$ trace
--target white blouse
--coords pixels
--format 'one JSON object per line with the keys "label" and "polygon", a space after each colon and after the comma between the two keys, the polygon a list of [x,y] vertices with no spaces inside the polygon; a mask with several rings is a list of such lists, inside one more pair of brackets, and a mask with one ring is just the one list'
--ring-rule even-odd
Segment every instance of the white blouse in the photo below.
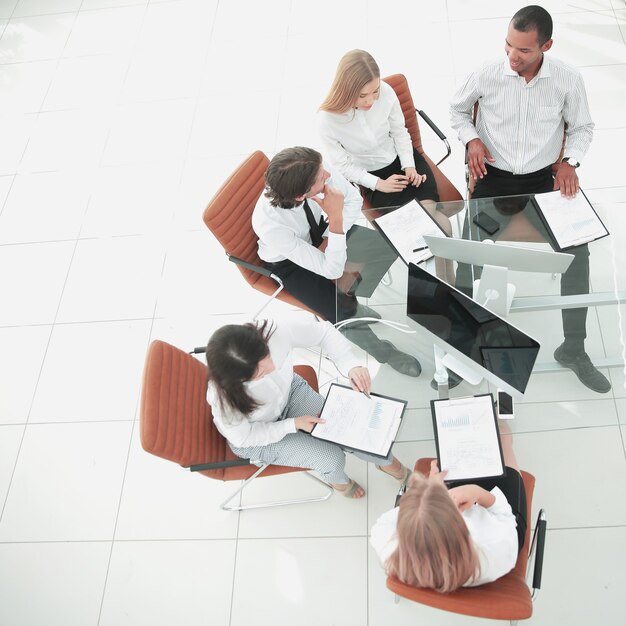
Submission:
{"label": "white blouse", "polygon": [[345,113],[334,113],[319,111],[317,115],[318,129],[322,142],[324,153],[331,163],[335,167],[350,181],[374,190],[379,178],[367,172],[377,170],[389,165],[399,156],[402,168],[415,167],[411,138],[405,126],[405,119],[397,95],[391,86],[381,80],[379,97],[368,111],[353,109]]}
{"label": "white blouse", "polygon": [[[502,577],[514,568],[518,557],[518,543],[516,519],[506,498],[499,488],[495,487],[491,492],[495,497],[495,502],[489,508],[476,504],[462,512],[461,514],[469,530],[470,536],[479,559],[480,571],[478,577],[469,579],[463,586],[468,587],[482,585]],[[399,508],[397,507],[380,516],[372,528],[370,542],[383,565],[396,549],[398,545],[396,530]]]}
{"label": "white blouse", "polygon": [[275,321],[275,329],[267,344],[276,369],[262,378],[244,383],[246,390],[259,405],[252,413],[246,416],[229,407],[222,407],[214,384],[210,380],[207,390],[207,401],[211,406],[215,425],[221,434],[236,447],[249,447],[266,445],[281,440],[286,434],[296,432],[294,418],[277,421],[287,405],[293,375],[293,350],[297,347],[309,347],[319,345],[345,376],[353,368],[361,365],[352,352],[350,344],[329,322],[320,320],[307,313],[297,313]]}

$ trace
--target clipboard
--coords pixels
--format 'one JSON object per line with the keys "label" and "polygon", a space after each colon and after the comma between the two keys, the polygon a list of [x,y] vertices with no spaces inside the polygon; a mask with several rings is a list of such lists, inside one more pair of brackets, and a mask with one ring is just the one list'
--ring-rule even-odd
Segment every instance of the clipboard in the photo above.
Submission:
{"label": "clipboard", "polygon": [[491,393],[459,398],[430,400],[438,464],[441,470],[448,470],[445,482],[466,481],[504,476],[505,468],[496,415],[494,398]]}
{"label": "clipboard", "polygon": [[366,452],[382,459],[388,456],[399,430],[407,405],[407,401],[375,393],[370,393],[370,398],[348,386],[331,383],[319,417],[327,421],[323,424],[315,424],[310,434],[314,437],[340,445],[346,450]]}
{"label": "clipboard", "polygon": [[[423,239],[423,235],[430,235],[448,237],[443,229],[418,200],[414,199],[398,207],[393,210],[373,219],[372,223],[407,266],[411,263],[418,264],[429,259],[434,256]],[[428,227],[419,232],[411,232],[402,227],[398,227],[394,218],[400,215],[398,212],[406,213],[405,224],[410,221],[412,211],[421,212],[412,214],[418,219],[422,214],[428,218]],[[406,240],[407,232],[409,232],[409,241]]]}
{"label": "clipboard", "polygon": [[[579,189],[579,193],[584,199],[589,210],[589,220],[593,220],[597,233],[590,236],[582,236],[580,240],[573,242],[568,245],[562,245],[553,227],[541,207],[541,197],[543,196],[547,199],[551,197],[560,198],[560,192],[556,191],[543,194],[536,194],[531,198],[531,202],[548,232],[556,251],[563,252],[584,244],[604,238],[610,234],[605,225],[590,202],[582,189]],[[563,209],[567,208],[565,203],[578,199],[576,198],[572,200],[563,199]],[[571,225],[574,230],[582,224],[579,222]]]}

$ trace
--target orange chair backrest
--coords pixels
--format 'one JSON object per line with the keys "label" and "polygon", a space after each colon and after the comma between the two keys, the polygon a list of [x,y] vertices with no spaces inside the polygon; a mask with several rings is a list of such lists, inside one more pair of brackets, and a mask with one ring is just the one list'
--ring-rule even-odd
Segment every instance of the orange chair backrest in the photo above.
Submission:
{"label": "orange chair backrest", "polygon": [[[148,452],[186,467],[196,464],[218,462],[239,459],[230,449],[226,440],[215,427],[210,406],[206,401],[207,381],[207,367],[196,358],[163,341],[155,340],[150,344],[144,369],[140,409],[140,434],[142,447]],[[249,478],[258,467],[252,465],[200,471],[206,476],[221,480],[235,480]],[[304,364],[294,368],[314,389],[318,389],[317,377],[313,368]],[[277,466],[270,466],[264,471],[263,476],[301,470],[299,468],[289,469]]]}
{"label": "orange chair backrest", "polygon": [[[255,151],[243,162],[223,184],[208,204],[203,214],[205,224],[218,240],[226,252],[256,265],[263,265],[258,255],[258,239],[252,227],[252,213],[259,198],[264,189],[264,176],[269,164],[267,156],[262,151]],[[269,294],[275,287],[269,279],[253,271],[240,267],[241,271],[248,283],[257,288],[256,282],[265,281],[271,284]],[[266,289],[260,290],[269,293]]]}

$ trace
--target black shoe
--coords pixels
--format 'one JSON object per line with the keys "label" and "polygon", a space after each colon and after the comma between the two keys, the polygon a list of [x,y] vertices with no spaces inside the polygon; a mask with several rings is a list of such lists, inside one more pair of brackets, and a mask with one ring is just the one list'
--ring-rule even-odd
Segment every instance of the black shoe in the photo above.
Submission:
{"label": "black shoe", "polygon": [[554,351],[554,359],[562,365],[572,370],[583,384],[592,390],[599,393],[608,393],[611,389],[611,385],[608,379],[594,366],[586,352],[581,352],[574,355],[566,354],[563,344]]}
{"label": "black shoe", "polygon": [[386,363],[390,365],[395,370],[405,375],[413,377],[418,377],[421,372],[421,366],[418,360],[411,356],[398,350],[391,342],[384,340],[382,343],[389,345],[390,349],[389,357],[387,359]]}
{"label": "black shoe", "polygon": [[[447,371],[448,375],[448,389],[450,390],[455,388],[464,380],[452,371],[448,369]],[[438,384],[434,377],[430,382],[431,388],[438,392]]]}

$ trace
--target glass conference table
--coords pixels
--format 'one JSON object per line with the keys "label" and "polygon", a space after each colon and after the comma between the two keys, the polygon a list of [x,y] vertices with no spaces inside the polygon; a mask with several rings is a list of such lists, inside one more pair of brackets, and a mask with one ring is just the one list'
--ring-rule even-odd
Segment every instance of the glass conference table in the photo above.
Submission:
{"label": "glass conference table", "polygon": [[[462,376],[465,381],[451,395],[466,395],[504,388],[519,398],[532,391],[534,379],[558,372],[569,372],[560,395],[567,399],[568,391],[582,386],[574,374],[557,363],[552,354],[562,342],[564,325],[586,334],[585,349],[596,366],[611,379],[613,389],[608,395],[624,396],[623,374],[626,330],[623,316],[626,299],[626,198],[609,190],[594,190],[586,195],[609,231],[610,236],[565,251],[574,255],[567,271],[557,274],[542,263],[530,263],[531,272],[507,269],[500,249],[493,253],[494,265],[503,270],[508,287],[509,306],[501,309],[506,298],[489,289],[476,293],[476,300],[500,314],[488,319],[490,311],[471,302],[474,281],[484,277],[481,266],[459,261],[456,251],[451,255],[455,260],[434,256],[411,268],[400,258],[396,258],[389,244],[375,228],[366,247],[350,252],[345,276],[338,280],[337,299],[339,319],[345,318],[345,304],[352,293],[383,318],[364,329],[363,323],[346,323],[345,334],[373,333],[380,339],[390,341],[400,350],[418,358],[424,370],[418,379],[398,373],[389,366],[377,368],[375,381],[388,395],[409,396],[409,406],[425,407],[431,398],[447,396],[446,365]],[[452,238],[480,242],[486,239],[525,248],[539,252],[556,250],[555,243],[539,216],[530,195],[431,204],[427,210]],[[491,345],[470,346],[463,352],[464,334],[450,350],[450,318],[458,318],[459,302],[463,310],[461,317],[475,327],[482,321],[499,328],[488,337],[500,337],[508,347],[504,352],[494,351],[502,342]],[[484,367],[486,355],[486,361],[491,364],[505,359],[507,368],[521,368],[521,375],[506,379],[510,386],[498,384],[503,369]],[[436,310],[437,315],[415,316],[415,294],[409,299],[408,294],[417,290]],[[494,220],[498,230],[490,234],[475,224],[474,218],[479,214]],[[373,220],[393,210],[378,208],[364,211],[364,224],[370,228]],[[529,355],[532,351],[528,338],[537,342],[538,352],[533,360]],[[441,385],[434,391],[429,384],[434,375]],[[375,276],[375,284],[367,285],[368,273]],[[475,368],[477,351],[484,361]],[[523,345],[508,342],[513,334]],[[381,281],[379,276],[387,266],[388,271]],[[524,374],[530,358],[531,371]]]}

